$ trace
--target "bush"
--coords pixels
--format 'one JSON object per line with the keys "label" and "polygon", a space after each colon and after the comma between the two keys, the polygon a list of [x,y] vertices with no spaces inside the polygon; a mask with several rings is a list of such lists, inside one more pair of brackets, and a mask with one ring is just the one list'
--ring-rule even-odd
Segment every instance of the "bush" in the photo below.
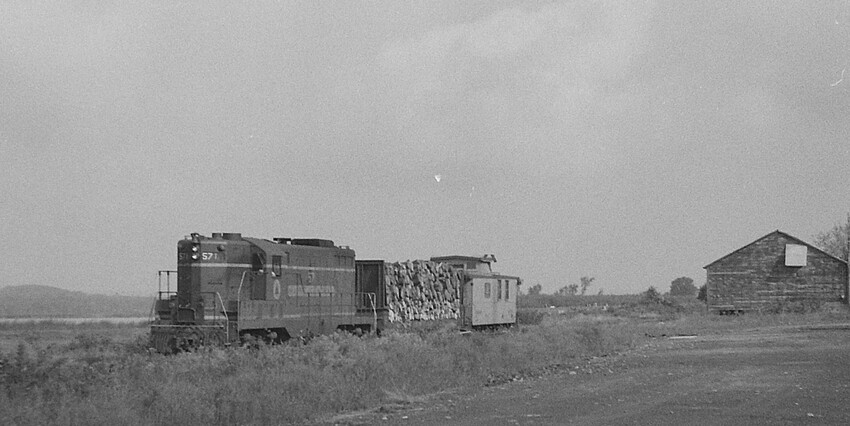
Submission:
{"label": "bush", "polygon": [[654,287],[650,286],[642,295],[642,299],[641,302],[645,304],[664,304],[666,302],[662,296]]}
{"label": "bush", "polygon": [[679,277],[671,282],[671,285],[669,293],[672,296],[688,296],[692,297],[696,295],[698,291],[697,287],[693,283],[693,279],[686,277]]}
{"label": "bush", "polygon": [[536,325],[540,324],[547,314],[539,309],[518,309],[517,312],[517,317],[516,317],[518,325]]}

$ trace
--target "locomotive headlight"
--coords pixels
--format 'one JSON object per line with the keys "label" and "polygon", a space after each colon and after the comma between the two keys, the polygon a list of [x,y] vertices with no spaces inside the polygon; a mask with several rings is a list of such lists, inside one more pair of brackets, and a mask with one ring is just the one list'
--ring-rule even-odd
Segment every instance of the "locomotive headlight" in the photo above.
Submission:
{"label": "locomotive headlight", "polygon": [[197,253],[193,253],[191,257],[194,260],[198,260],[199,256]]}
{"label": "locomotive headlight", "polygon": [[198,252],[199,249],[197,245],[193,245],[192,247],[192,251],[194,252]]}

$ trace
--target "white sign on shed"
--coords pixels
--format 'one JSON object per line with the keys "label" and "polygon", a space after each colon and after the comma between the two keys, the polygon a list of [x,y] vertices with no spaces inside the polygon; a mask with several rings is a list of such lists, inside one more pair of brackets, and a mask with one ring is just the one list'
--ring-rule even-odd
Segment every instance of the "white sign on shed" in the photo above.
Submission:
{"label": "white sign on shed", "polygon": [[803,245],[790,244],[786,244],[785,253],[785,266],[800,267],[807,265],[807,246]]}

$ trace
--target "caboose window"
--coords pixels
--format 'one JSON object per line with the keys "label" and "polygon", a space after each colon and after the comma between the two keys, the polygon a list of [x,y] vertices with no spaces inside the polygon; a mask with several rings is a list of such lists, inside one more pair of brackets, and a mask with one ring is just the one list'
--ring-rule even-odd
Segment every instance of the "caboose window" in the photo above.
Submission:
{"label": "caboose window", "polygon": [[505,280],[505,300],[509,300],[511,281],[509,280]]}
{"label": "caboose window", "polygon": [[491,287],[490,282],[485,282],[484,287],[484,297],[486,298],[490,298],[491,291]]}
{"label": "caboose window", "polygon": [[497,300],[501,300],[502,298],[502,282],[501,280],[497,280]]}
{"label": "caboose window", "polygon": [[281,266],[282,256],[277,255],[273,255],[273,271],[275,275],[280,276],[281,274]]}

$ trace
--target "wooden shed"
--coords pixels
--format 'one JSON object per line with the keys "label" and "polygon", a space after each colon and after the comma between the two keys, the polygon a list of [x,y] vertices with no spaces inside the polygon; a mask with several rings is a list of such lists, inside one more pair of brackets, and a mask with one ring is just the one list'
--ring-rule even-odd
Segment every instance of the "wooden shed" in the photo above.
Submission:
{"label": "wooden shed", "polygon": [[848,290],[848,267],[846,262],[786,233],[776,230],[726,255],[704,267],[707,272],[706,293],[709,312],[732,313],[747,311],[775,311],[815,306],[828,302],[847,302]]}

